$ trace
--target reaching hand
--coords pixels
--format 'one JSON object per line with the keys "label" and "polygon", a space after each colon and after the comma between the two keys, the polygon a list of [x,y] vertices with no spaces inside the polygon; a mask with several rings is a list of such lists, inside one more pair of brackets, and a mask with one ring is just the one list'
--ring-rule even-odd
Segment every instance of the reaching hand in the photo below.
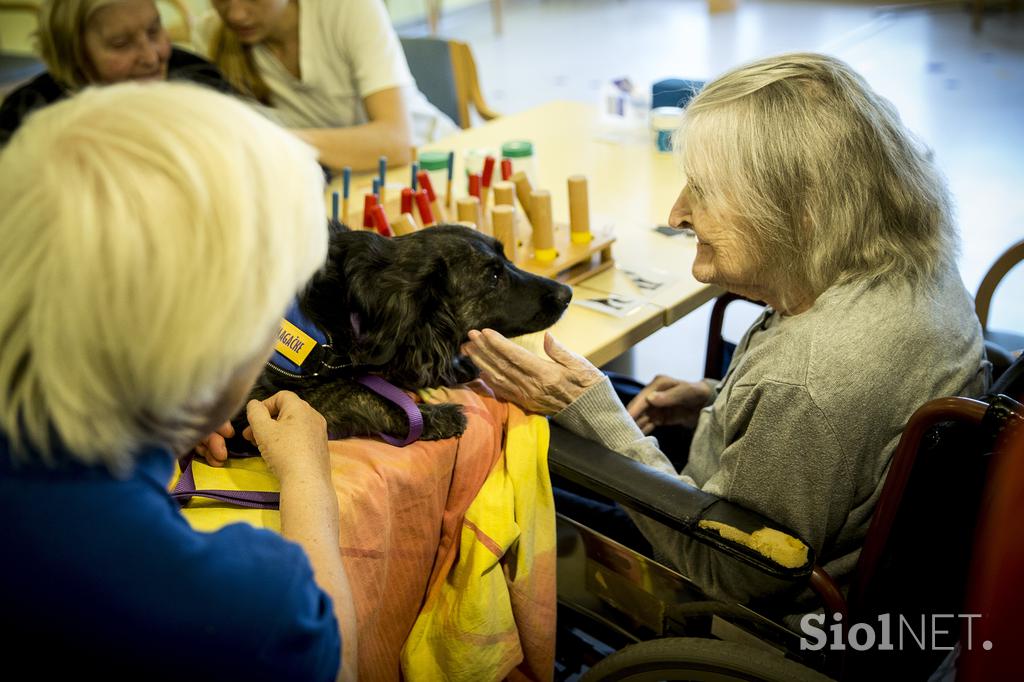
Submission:
{"label": "reaching hand", "polygon": [[549,332],[544,335],[544,349],[550,360],[543,359],[491,329],[469,332],[469,342],[462,348],[480,371],[481,376],[500,398],[516,404],[528,411],[543,414],[554,414],[568,406],[588,388],[604,379],[604,374],[584,358],[573,353],[557,342]]}
{"label": "reaching hand", "polygon": [[219,467],[223,466],[228,457],[228,452],[226,443],[226,439],[234,436],[235,432],[233,427],[230,422],[224,422],[223,424],[197,444],[195,448],[197,452],[205,459],[208,465],[215,467]]}
{"label": "reaching hand", "polygon": [[689,382],[658,374],[627,406],[627,410],[644,434],[649,435],[656,426],[669,425],[682,425],[692,427],[696,425],[701,410],[706,404],[711,390],[705,382]]}

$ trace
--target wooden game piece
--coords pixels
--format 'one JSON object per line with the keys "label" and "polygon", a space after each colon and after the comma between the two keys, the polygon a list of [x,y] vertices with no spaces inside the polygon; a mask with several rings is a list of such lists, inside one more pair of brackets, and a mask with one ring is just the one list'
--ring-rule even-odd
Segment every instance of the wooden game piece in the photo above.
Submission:
{"label": "wooden game piece", "polygon": [[453,185],[454,163],[454,152],[452,151],[448,153],[447,168],[447,178],[446,199],[445,201],[447,211],[453,211],[453,202],[454,198],[452,189]]}
{"label": "wooden game piece", "polygon": [[503,243],[505,256],[511,261],[515,261],[516,244],[515,223],[515,210],[512,205],[504,204],[495,205],[491,212],[491,221],[494,237]]}
{"label": "wooden game piece", "polygon": [[378,171],[379,189],[378,196],[379,204],[383,206],[386,205],[386,183],[387,161],[387,156],[380,156],[378,163]]}
{"label": "wooden game piece", "polygon": [[351,174],[351,167],[343,167],[342,199],[341,222],[347,226],[349,223],[349,201]]}
{"label": "wooden game piece", "polygon": [[333,190],[332,195],[332,218],[335,222],[339,220],[339,192]]}
{"label": "wooden game piece", "polygon": [[511,159],[505,158],[501,160],[501,177],[502,181],[510,181],[512,177],[513,173],[513,168]]}
{"label": "wooden game piece", "polygon": [[515,184],[505,181],[494,182],[494,206],[505,205],[514,207],[515,201]]}
{"label": "wooden game piece", "polygon": [[438,222],[445,222],[445,214],[437,199],[436,194],[432,186],[432,182],[430,177],[429,172],[421,170],[418,175],[421,188],[426,191],[428,199],[430,203],[433,214]]}
{"label": "wooden game piece", "polygon": [[481,192],[480,196],[482,208],[485,210],[488,202],[488,196],[490,188],[492,184],[495,164],[495,158],[489,155],[485,157],[483,169],[481,176]]}
{"label": "wooden game piece", "polygon": [[392,227],[396,235],[400,236],[414,232],[419,229],[415,219],[411,212],[403,212],[395,222]]}
{"label": "wooden game piece", "polygon": [[410,186],[413,191],[414,192],[418,191],[418,184],[419,164],[414,161],[411,165],[411,177]]}
{"label": "wooden game piece", "polygon": [[377,198],[374,194],[371,193],[364,195],[364,205],[362,227],[365,228],[372,228],[374,227],[372,215],[373,208],[377,206]]}
{"label": "wooden game piece", "polygon": [[512,175],[512,181],[515,185],[516,193],[525,216],[532,225],[534,220],[531,195],[533,190],[528,177],[522,170]]}
{"label": "wooden game piece", "polygon": [[457,215],[460,222],[468,222],[473,224],[476,229],[482,229],[480,215],[480,206],[479,199],[474,196],[468,196],[457,199]]}
{"label": "wooden game piece", "polygon": [[415,193],[415,200],[422,224],[425,228],[436,225],[436,221],[432,212],[428,196],[426,190],[422,189]]}
{"label": "wooden game piece", "polygon": [[531,207],[533,215],[533,236],[532,241],[534,249],[534,257],[537,261],[544,262],[553,261],[557,255],[557,251],[554,246],[554,233],[552,220],[551,197],[547,190],[535,190],[530,194]]}
{"label": "wooden game piece", "polygon": [[394,234],[390,226],[383,208],[379,203],[372,208],[372,222],[378,233],[387,237],[392,237]]}
{"label": "wooden game piece", "polygon": [[592,238],[590,227],[588,192],[588,186],[586,177],[582,175],[573,175],[568,178],[569,207],[570,211],[570,237],[572,242],[578,244],[585,244],[590,242]]}

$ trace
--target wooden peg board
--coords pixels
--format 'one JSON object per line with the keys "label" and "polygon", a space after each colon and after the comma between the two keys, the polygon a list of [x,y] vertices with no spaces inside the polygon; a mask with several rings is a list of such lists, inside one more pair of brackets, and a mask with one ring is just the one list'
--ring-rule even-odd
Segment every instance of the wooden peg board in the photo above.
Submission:
{"label": "wooden peg board", "polygon": [[[592,238],[588,243],[582,244],[572,243],[569,224],[556,222],[553,226],[554,245],[557,252],[556,258],[552,261],[538,261],[533,256],[532,231],[527,221],[519,219],[516,224],[517,246],[514,261],[521,269],[573,285],[615,265],[610,246],[616,241],[609,228],[592,231]],[[594,220],[591,224],[600,224],[599,220]]]}

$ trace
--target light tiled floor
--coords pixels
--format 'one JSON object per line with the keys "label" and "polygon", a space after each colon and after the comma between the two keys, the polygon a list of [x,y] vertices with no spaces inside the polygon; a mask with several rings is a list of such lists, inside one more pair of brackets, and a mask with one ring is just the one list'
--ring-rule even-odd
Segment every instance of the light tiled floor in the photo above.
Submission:
{"label": "light tiled floor", "polygon": [[[1009,245],[1024,236],[1024,13],[990,12],[978,34],[971,31],[968,4],[939,3],[897,6],[868,3],[822,3],[740,0],[736,12],[709,15],[703,0],[505,0],[505,34],[494,36],[487,2],[443,17],[441,34],[468,41],[473,46],[487,99],[498,111],[515,112],[554,98],[596,101],[601,82],[623,75],[641,84],[669,76],[707,79],[745,61],[785,51],[815,50],[841,57],[862,73],[875,89],[892,100],[909,126],[933,149],[956,201],[963,246],[959,266],[967,289],[974,292],[990,263]],[[701,372],[708,306],[642,342],[634,354],[634,374],[645,381],[659,371],[690,379]],[[1002,284],[992,310],[992,326],[1024,331],[1024,269],[1021,265]],[[399,27],[404,34],[423,33],[420,26]],[[741,329],[744,323],[738,319],[729,326]]]}

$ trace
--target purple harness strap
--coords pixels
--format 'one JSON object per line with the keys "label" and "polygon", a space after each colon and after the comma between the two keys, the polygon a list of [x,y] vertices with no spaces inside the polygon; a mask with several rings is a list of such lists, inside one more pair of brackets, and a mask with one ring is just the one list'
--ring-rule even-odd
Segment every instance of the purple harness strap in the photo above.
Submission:
{"label": "purple harness strap", "polygon": [[396,438],[384,433],[378,434],[384,441],[394,446],[402,447],[416,441],[422,435],[424,423],[421,411],[415,402],[404,392],[382,378],[374,375],[366,375],[356,379],[359,383],[384,398],[392,402],[404,410],[409,422],[409,430],[405,440]]}
{"label": "purple harness strap", "polygon": [[192,467],[193,457],[188,455],[187,460],[180,462],[181,474],[175,486],[169,495],[183,506],[193,497],[204,497],[248,508],[275,510],[279,509],[280,493],[261,491],[222,490],[215,489],[196,490]]}
{"label": "purple harness strap", "polygon": [[[247,508],[277,510],[280,505],[280,494],[275,492],[213,489],[196,490],[192,465],[194,456],[190,455],[180,461],[181,474],[170,496],[184,506],[193,497],[203,497]],[[402,447],[415,441],[421,436],[423,429],[423,416],[416,403],[404,392],[380,377],[372,375],[365,375],[356,380],[361,384],[402,408],[409,420],[409,432],[404,440],[382,433],[378,434],[382,439],[393,446]]]}

